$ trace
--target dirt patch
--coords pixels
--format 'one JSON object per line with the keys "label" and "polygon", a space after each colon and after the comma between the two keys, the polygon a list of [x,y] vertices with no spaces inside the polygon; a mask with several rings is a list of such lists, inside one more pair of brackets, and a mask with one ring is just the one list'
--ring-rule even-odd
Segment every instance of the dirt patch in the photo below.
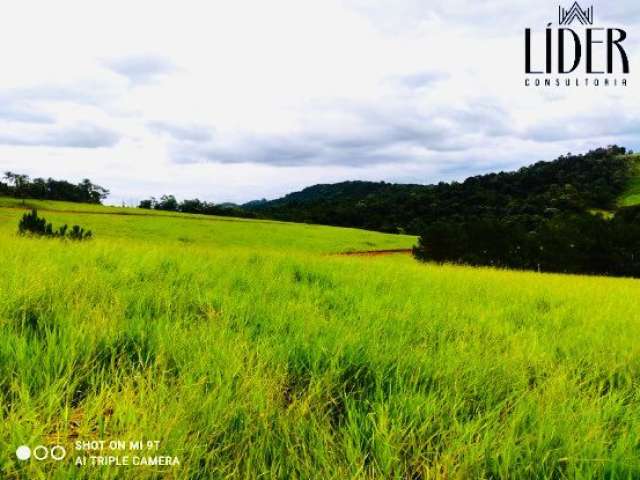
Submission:
{"label": "dirt patch", "polygon": [[398,254],[405,254],[407,255],[412,253],[412,249],[410,248],[408,249],[403,249],[381,250],[359,251],[351,252],[347,252],[341,253],[338,255],[349,256],[380,256]]}

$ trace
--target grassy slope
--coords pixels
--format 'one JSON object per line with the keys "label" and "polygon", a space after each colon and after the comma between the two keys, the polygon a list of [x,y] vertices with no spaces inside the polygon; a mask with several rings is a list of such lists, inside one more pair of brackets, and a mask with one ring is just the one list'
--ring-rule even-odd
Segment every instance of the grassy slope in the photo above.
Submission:
{"label": "grassy slope", "polygon": [[56,213],[50,219],[86,224],[95,230],[96,240],[83,244],[15,237],[16,209],[2,209],[0,223],[0,463],[3,478],[152,478],[159,470],[127,467],[77,469],[70,462],[18,464],[12,452],[19,443],[60,442],[71,448],[71,439],[161,439],[161,452],[179,456],[182,466],[160,469],[165,478],[327,478],[638,478],[640,474],[640,345],[640,283],[632,280],[560,276],[416,264],[409,257],[363,258],[328,256],[317,253],[349,248],[350,241],[388,246],[406,240],[348,230],[260,222]]}
{"label": "grassy slope", "polygon": [[631,180],[627,189],[620,198],[619,205],[623,207],[636,205],[640,204],[640,155],[635,155],[635,174]]}
{"label": "grassy slope", "polygon": [[[153,211],[132,208],[110,207],[62,202],[28,200],[25,206],[38,208],[40,213],[56,227],[64,223],[71,225],[76,223],[91,230],[101,239],[118,240],[123,238],[148,243],[188,244],[206,248],[239,247],[261,249],[331,253],[353,251],[410,248],[416,243],[416,237],[405,235],[395,235],[352,229],[299,224],[261,220],[254,220]],[[0,232],[10,235],[16,231],[18,221],[24,208],[21,201],[14,199],[0,198]]]}

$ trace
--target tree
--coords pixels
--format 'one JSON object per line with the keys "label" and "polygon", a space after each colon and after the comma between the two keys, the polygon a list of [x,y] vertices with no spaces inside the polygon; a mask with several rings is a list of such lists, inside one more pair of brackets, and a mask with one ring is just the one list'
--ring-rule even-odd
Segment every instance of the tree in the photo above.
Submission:
{"label": "tree", "polygon": [[139,202],[138,208],[145,209],[154,209],[156,204],[157,203],[155,198],[151,197],[150,199],[143,200]]}
{"label": "tree", "polygon": [[79,190],[83,197],[83,201],[90,203],[94,203],[98,204],[109,195],[110,191],[98,185],[94,184],[88,179],[84,179],[77,186]]}
{"label": "tree", "polygon": [[4,173],[4,179],[6,179],[10,185],[13,185],[16,197],[21,198],[24,206],[25,200],[25,190],[29,183],[29,176],[22,174],[18,174],[8,171]]}
{"label": "tree", "polygon": [[172,211],[178,211],[178,203],[176,199],[173,195],[162,195],[160,199],[154,208],[159,210]]}

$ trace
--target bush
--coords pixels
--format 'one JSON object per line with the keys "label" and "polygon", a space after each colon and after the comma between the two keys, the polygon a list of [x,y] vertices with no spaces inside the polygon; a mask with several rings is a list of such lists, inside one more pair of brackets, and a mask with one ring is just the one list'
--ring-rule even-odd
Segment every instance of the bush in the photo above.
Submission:
{"label": "bush", "polygon": [[46,221],[43,217],[38,217],[37,210],[32,209],[30,213],[25,213],[19,223],[18,229],[20,234],[30,233],[36,235],[51,235],[52,231],[52,225]]}
{"label": "bush", "polygon": [[[74,225],[71,230],[68,234],[67,237],[72,240],[87,240],[92,237],[92,233],[90,230],[86,231],[81,227],[77,225]],[[67,226],[64,224],[65,231]]]}
{"label": "bush", "polygon": [[65,224],[58,229],[54,231],[52,224],[47,222],[45,218],[39,217],[36,209],[32,209],[31,212],[25,213],[19,223],[17,232],[21,235],[29,234],[39,236],[63,238],[80,241],[84,240],[88,240],[92,238],[92,232],[89,230],[85,231],[81,226],[74,225],[69,232],[67,224]]}

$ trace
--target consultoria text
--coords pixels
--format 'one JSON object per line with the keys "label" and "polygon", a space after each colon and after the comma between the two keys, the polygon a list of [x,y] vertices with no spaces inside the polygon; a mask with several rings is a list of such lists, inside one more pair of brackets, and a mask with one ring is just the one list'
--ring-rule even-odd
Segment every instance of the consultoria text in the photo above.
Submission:
{"label": "consultoria text", "polygon": [[611,78],[607,77],[599,78],[591,78],[587,77],[581,78],[577,77],[573,78],[562,77],[556,77],[552,78],[548,77],[529,77],[525,78],[524,83],[525,87],[554,87],[558,88],[563,87],[584,87],[603,88],[627,87],[628,83],[627,78]]}

